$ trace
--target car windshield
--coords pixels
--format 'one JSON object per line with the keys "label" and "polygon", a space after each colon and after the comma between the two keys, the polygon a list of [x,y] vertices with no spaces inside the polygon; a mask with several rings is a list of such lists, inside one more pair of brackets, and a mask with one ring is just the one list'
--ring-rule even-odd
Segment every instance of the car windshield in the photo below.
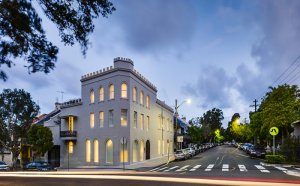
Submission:
{"label": "car windshield", "polygon": [[6,163],[1,161],[0,160],[0,165],[6,165]]}
{"label": "car windshield", "polygon": [[[162,185],[272,185],[289,184],[300,185],[300,0],[0,0],[0,161],[0,178],[0,185],[37,185],[42,182],[60,185],[143,185],[147,186]],[[45,176],[40,179],[28,179],[28,178]]]}

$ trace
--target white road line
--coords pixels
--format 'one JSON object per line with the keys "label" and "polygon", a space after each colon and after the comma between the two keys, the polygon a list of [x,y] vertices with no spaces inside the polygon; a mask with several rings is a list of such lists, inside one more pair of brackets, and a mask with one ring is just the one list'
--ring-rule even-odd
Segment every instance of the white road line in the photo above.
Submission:
{"label": "white road line", "polygon": [[247,172],[247,170],[245,166],[245,165],[238,164],[238,166],[241,172]]}
{"label": "white road line", "polygon": [[164,172],[168,172],[175,169],[179,167],[180,166],[176,166],[172,167],[164,171]]}
{"label": "white road line", "polygon": [[227,164],[223,164],[222,169],[222,171],[229,171],[229,165]]}
{"label": "white road line", "polygon": [[186,168],[190,166],[191,165],[187,165],[182,167],[181,168],[176,170],[176,172],[182,171],[186,171]]}
{"label": "white road line", "polygon": [[276,169],[283,171],[287,171],[287,169],[282,167],[277,167],[275,166]]}
{"label": "white road line", "polygon": [[259,165],[256,165],[254,166],[262,172],[266,173],[270,173],[270,171],[266,170],[263,166]]}
{"label": "white road line", "polygon": [[157,167],[159,168],[155,168],[148,171],[149,172],[153,172],[161,168],[162,167]]}
{"label": "white road line", "polygon": [[195,166],[191,169],[188,171],[194,171],[198,169],[200,166],[201,168],[201,165],[197,165]]}
{"label": "white road line", "polygon": [[214,166],[214,164],[209,164],[207,168],[206,167],[205,171],[211,171]]}
{"label": "white road line", "polygon": [[157,171],[161,171],[169,168],[170,167],[164,167],[162,168],[157,170]]}

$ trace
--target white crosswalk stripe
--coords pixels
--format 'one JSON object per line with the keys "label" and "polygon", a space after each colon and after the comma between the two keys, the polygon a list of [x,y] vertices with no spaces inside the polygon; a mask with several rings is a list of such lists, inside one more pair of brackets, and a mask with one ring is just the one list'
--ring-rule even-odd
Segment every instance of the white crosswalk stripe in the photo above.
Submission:
{"label": "white crosswalk stripe", "polygon": [[238,166],[241,172],[247,172],[247,170],[245,166],[245,165],[238,164]]}
{"label": "white crosswalk stripe", "polygon": [[201,165],[197,165],[195,166],[191,169],[188,171],[196,171],[199,167],[200,169]]}
{"label": "white crosswalk stripe", "polygon": [[256,165],[254,166],[262,172],[266,173],[270,173],[270,171],[265,169],[263,166],[260,165]]}
{"label": "white crosswalk stripe", "polygon": [[214,166],[214,164],[209,164],[207,168],[206,167],[205,171],[211,171]]}
{"label": "white crosswalk stripe", "polygon": [[275,166],[276,169],[283,171],[287,171],[287,169],[283,167],[279,167]]}
{"label": "white crosswalk stripe", "polygon": [[169,168],[170,167],[164,167],[162,168],[157,170],[157,171],[161,171]]}
{"label": "white crosswalk stripe", "polygon": [[176,172],[185,171],[186,171],[187,167],[191,166],[189,165],[188,165],[181,167],[181,168],[176,170]]}
{"label": "white crosswalk stripe", "polygon": [[175,169],[179,167],[180,166],[176,166],[172,167],[164,171],[164,172],[168,172]]}
{"label": "white crosswalk stripe", "polygon": [[222,171],[229,171],[229,165],[227,164],[223,164],[222,169]]}
{"label": "white crosswalk stripe", "polygon": [[158,170],[159,169],[161,168],[159,167],[149,170],[149,172],[154,172]]}

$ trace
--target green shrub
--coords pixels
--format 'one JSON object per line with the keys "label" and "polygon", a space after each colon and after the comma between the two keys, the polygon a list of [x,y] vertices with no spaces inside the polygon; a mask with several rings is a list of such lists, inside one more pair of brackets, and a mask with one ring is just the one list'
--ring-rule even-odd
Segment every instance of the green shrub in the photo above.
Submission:
{"label": "green shrub", "polygon": [[266,155],[265,159],[267,163],[282,163],[286,161],[286,160],[285,156],[281,155]]}

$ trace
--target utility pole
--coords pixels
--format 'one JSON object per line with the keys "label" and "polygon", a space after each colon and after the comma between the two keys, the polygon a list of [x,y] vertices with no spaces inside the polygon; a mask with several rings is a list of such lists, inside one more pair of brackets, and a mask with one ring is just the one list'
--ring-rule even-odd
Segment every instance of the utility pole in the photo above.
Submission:
{"label": "utility pole", "polygon": [[[254,113],[258,112],[257,111],[258,103],[257,105],[258,102],[256,98],[253,102],[254,102],[254,105],[250,105],[250,107],[254,107],[255,112]],[[257,136],[254,135],[254,145],[256,145],[256,144],[257,138],[256,140]]]}
{"label": "utility pole", "polygon": [[255,111],[256,112],[257,112],[257,108],[258,104],[257,105],[258,102],[256,98],[253,102],[254,102],[254,105],[250,105],[250,107],[254,107]]}

